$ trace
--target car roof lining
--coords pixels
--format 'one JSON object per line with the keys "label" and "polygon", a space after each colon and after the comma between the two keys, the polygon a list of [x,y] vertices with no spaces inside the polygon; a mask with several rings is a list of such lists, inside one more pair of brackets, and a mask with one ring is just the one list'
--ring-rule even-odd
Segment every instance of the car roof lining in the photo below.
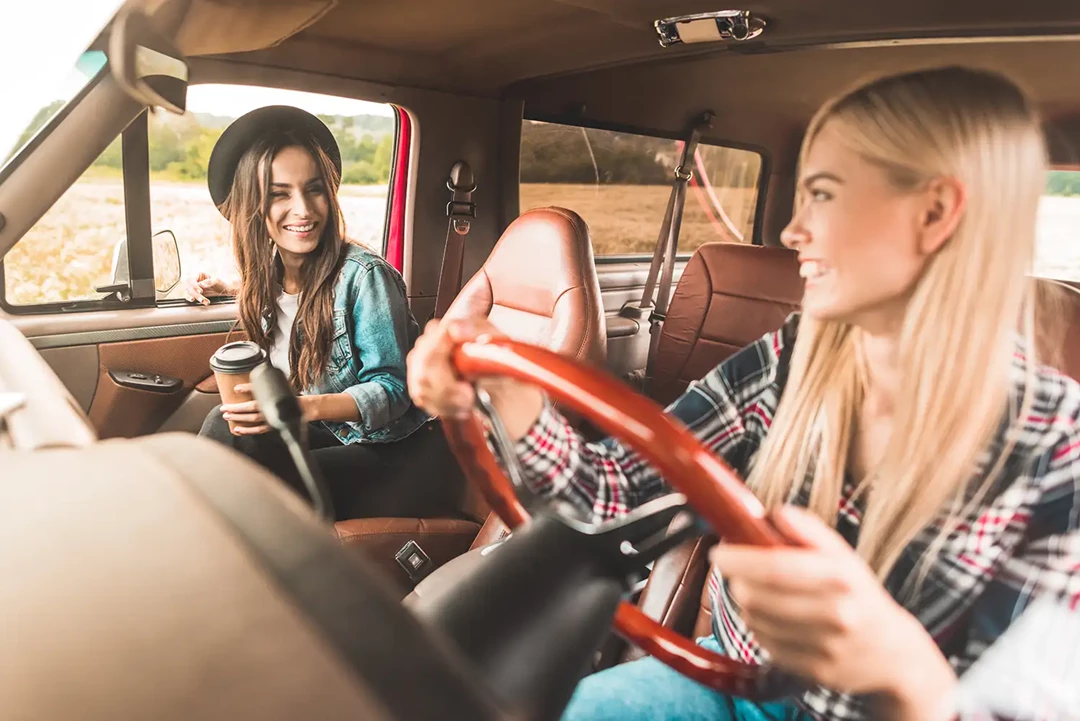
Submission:
{"label": "car roof lining", "polygon": [[[178,35],[185,52],[259,67],[263,71],[292,70],[395,87],[436,90],[463,97],[508,98],[525,103],[527,114],[558,117],[576,110],[584,122],[627,125],[680,134],[691,116],[709,107],[719,114],[711,137],[771,149],[780,168],[794,151],[785,139],[798,136],[813,112],[829,96],[865,76],[932,65],[965,64],[1005,71],[1023,84],[1049,118],[1070,120],[1080,109],[1072,90],[1071,71],[1080,61],[1080,5],[1063,0],[1027,6],[1001,0],[913,0],[914,5],[894,6],[855,0],[753,0],[736,5],[768,20],[761,39],[740,45],[717,43],[661,49],[652,25],[657,18],[719,9],[698,0],[476,0],[466,3],[414,0],[372,4],[349,0],[131,0],[157,12],[159,18],[183,16]],[[836,46],[834,44],[936,37],[939,44]],[[969,42],[975,36],[1031,36],[1043,37],[1018,41]]]}
{"label": "car roof lining", "polygon": [[[1063,0],[1026,5],[1002,0],[954,0],[949,3],[919,0],[899,6],[850,0],[751,0],[733,5],[763,17],[769,23],[760,39],[741,45],[718,44],[660,47],[652,22],[665,17],[720,9],[725,6],[694,0],[473,0],[451,4],[437,0],[399,0],[393,3],[369,3],[341,0],[274,48],[258,51],[259,63],[468,94],[498,96],[513,84],[629,63],[654,62],[674,58],[757,52],[828,43],[922,37],[1035,34],[1080,32],[1080,6]],[[270,22],[274,14],[252,4],[252,0],[216,0],[214,4],[235,13],[258,12],[262,23]],[[302,0],[320,5],[331,0]],[[191,0],[196,5],[210,0]]]}

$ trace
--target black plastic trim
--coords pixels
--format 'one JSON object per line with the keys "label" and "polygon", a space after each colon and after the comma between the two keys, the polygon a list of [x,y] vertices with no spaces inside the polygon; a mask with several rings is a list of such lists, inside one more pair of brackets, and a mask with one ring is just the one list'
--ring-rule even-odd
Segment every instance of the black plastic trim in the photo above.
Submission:
{"label": "black plastic trim", "polygon": [[143,111],[122,134],[123,188],[125,209],[128,264],[132,299],[148,298],[155,301],[151,211],[148,130],[148,111]]}

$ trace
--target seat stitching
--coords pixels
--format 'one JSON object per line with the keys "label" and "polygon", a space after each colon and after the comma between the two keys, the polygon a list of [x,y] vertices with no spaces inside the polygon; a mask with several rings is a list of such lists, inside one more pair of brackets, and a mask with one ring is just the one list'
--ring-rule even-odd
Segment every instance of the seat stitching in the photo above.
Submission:
{"label": "seat stitching", "polygon": [[[694,336],[695,340],[687,352],[679,369],[673,376],[677,379],[681,377],[688,363],[694,348],[702,335],[704,324],[711,306],[711,300],[710,304],[705,308]],[[708,285],[710,299],[714,292],[711,275],[708,271],[708,266],[703,257],[699,257],[701,262],[704,267],[706,281]],[[663,329],[661,329],[661,342],[663,338]],[[659,342],[657,345],[657,351],[659,354]],[[671,309],[669,305],[668,312],[669,316]]]}
{"label": "seat stitching", "polygon": [[[583,358],[592,324],[591,314],[586,314],[584,332],[579,339],[578,348],[574,355],[575,359]],[[584,222],[576,213],[573,217],[561,208],[553,207],[548,209],[555,214],[561,216],[569,221],[574,230],[576,235],[580,235],[583,229],[579,225],[579,219]],[[579,246],[576,250],[578,256],[577,260],[579,270],[585,268],[587,261],[585,257],[584,244],[578,244]],[[566,293],[575,288],[585,286],[584,284],[565,290],[556,300],[556,304]],[[586,306],[589,306],[589,291],[585,289]]]}

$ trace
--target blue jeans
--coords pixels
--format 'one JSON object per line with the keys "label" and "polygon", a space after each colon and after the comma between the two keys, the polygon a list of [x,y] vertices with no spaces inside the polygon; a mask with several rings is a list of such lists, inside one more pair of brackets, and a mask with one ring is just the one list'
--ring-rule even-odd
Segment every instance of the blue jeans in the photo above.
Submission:
{"label": "blue jeans", "polygon": [[[580,682],[563,716],[563,721],[792,721],[800,716],[794,701],[779,701],[757,704],[741,699],[733,698],[709,689],[686,677],[651,657],[609,668],[587,677]],[[698,640],[698,644],[711,650],[721,651],[718,642],[711,636]]]}

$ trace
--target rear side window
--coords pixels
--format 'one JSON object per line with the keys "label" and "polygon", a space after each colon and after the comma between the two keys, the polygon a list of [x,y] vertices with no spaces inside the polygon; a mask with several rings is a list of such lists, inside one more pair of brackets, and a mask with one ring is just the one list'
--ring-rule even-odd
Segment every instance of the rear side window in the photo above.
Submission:
{"label": "rear side window", "polygon": [[1048,174],[1047,183],[1040,203],[1036,231],[1036,246],[1034,272],[1036,276],[1076,282],[1080,280],[1080,243],[1076,243],[1076,230],[1080,225],[1080,170],[1073,168],[1052,169]]}
{"label": "rear side window", "polygon": [[[589,224],[596,256],[646,255],[653,251],[669,197],[673,173],[682,149],[682,141],[635,134],[528,120],[523,123],[520,159],[520,210],[556,205],[577,211]],[[694,159],[694,176],[689,188],[679,240],[679,252],[691,252],[705,242],[752,242],[761,171],[761,155],[752,151],[715,145],[700,144]]]}

